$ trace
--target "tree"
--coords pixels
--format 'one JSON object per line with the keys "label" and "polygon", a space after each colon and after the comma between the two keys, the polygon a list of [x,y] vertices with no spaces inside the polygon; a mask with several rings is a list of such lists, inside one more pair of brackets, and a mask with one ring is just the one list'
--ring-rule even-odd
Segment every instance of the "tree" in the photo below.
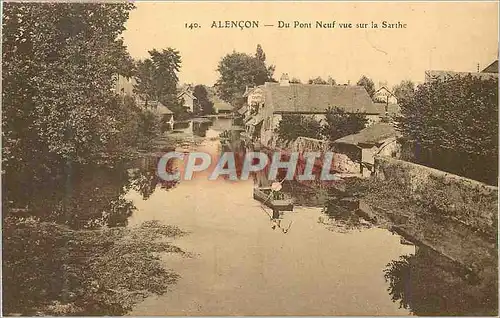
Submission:
{"label": "tree", "polygon": [[300,84],[302,83],[301,80],[295,77],[294,77],[288,82],[296,84]]}
{"label": "tree", "polygon": [[321,132],[325,139],[332,141],[343,137],[349,135],[357,133],[366,127],[367,119],[365,114],[356,112],[357,113],[346,113],[344,109],[336,107],[327,110],[326,119],[326,124],[322,128],[322,132]]}
{"label": "tree", "polygon": [[17,204],[26,204],[31,196],[59,173],[69,172],[75,164],[109,161],[123,155],[122,151],[109,151],[120,132],[117,116],[122,104],[113,90],[115,74],[130,74],[131,70],[126,68],[130,61],[120,36],[133,4],[57,3],[8,3],[3,6],[2,59],[2,104],[3,162],[4,182],[3,192],[4,198]]}
{"label": "tree", "polygon": [[323,79],[322,78],[318,76],[318,77],[311,79],[308,80],[308,84],[323,85],[325,85],[329,83]]}
{"label": "tree", "polygon": [[274,66],[267,67],[263,59],[265,59],[265,54],[260,46],[258,46],[256,57],[243,53],[234,52],[223,57],[219,63],[217,70],[220,75],[215,86],[219,97],[225,101],[230,103],[234,106],[238,107],[243,104],[242,98],[247,86],[257,86],[269,81],[273,81],[272,76],[274,72]]}
{"label": "tree", "polygon": [[258,60],[264,63],[266,59],[266,56],[263,50],[261,45],[259,44],[258,43],[255,56],[257,60]]}
{"label": "tree", "polygon": [[375,93],[375,86],[373,81],[369,78],[363,75],[358,81],[356,85],[361,86],[363,86],[366,90],[370,97],[373,97]]}
{"label": "tree", "polygon": [[412,98],[415,92],[415,85],[412,81],[408,80],[404,80],[399,84],[398,84],[393,87],[393,92],[396,98],[400,103],[404,101]]}
{"label": "tree", "polygon": [[203,85],[196,85],[194,88],[193,94],[196,98],[200,108],[198,112],[200,114],[206,115],[211,114],[214,112],[213,105],[214,105],[212,101],[209,100],[207,88]]}
{"label": "tree", "polygon": [[281,121],[280,121],[276,131],[280,139],[287,141],[293,141],[299,137],[307,137],[316,139],[320,138],[321,125],[318,121],[313,118],[301,115],[293,114],[284,114]]}
{"label": "tree", "polygon": [[325,80],[319,76],[315,78],[313,78],[308,80],[308,84],[325,85],[336,85],[336,81],[330,76],[329,75],[327,80]]}
{"label": "tree", "polygon": [[397,126],[402,131],[405,141],[412,155],[406,159],[435,168],[481,181],[493,184],[497,184],[498,166],[498,79],[482,80],[469,75],[464,77],[457,76],[442,80],[437,80],[420,85],[411,98],[401,100],[401,115],[397,119]]}
{"label": "tree", "polygon": [[172,48],[168,48],[161,51],[154,49],[148,52],[151,57],[137,63],[136,80],[133,90],[143,98],[148,106],[148,101],[159,101],[176,113],[182,112],[182,108],[177,97],[177,90],[178,78],[177,74],[180,70],[181,66],[181,58],[179,52]]}
{"label": "tree", "polygon": [[327,83],[330,85],[336,85],[336,83],[335,79],[334,79],[330,76],[328,76]]}

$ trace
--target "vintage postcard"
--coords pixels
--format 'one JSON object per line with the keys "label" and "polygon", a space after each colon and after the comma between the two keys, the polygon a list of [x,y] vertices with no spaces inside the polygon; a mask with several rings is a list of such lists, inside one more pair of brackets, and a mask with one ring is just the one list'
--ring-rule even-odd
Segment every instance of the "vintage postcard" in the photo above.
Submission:
{"label": "vintage postcard", "polygon": [[2,2],[2,315],[12,316],[498,316],[498,110],[499,2],[495,1],[426,2],[294,1],[155,1]]}

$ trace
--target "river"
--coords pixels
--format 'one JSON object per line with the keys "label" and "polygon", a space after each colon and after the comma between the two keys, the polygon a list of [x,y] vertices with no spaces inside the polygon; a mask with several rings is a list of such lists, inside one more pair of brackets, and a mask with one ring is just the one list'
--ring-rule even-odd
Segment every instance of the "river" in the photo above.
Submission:
{"label": "river", "polygon": [[[73,167],[70,182],[49,184],[30,196],[29,201],[33,213],[53,218],[75,229],[98,229],[104,225],[134,227],[146,221],[156,220],[166,225],[175,225],[188,234],[174,239],[172,243],[187,253],[166,253],[161,255],[164,266],[178,274],[180,278],[167,293],[150,297],[135,305],[130,315],[407,315],[435,316],[440,315],[486,315],[496,312],[496,280],[486,284],[477,281],[448,259],[424,246],[415,246],[383,227],[374,225],[324,199],[324,193],[317,189],[298,188],[297,184],[285,182],[281,191],[293,196],[296,201],[293,212],[284,212],[279,225],[270,219],[271,211],[253,198],[254,181],[207,180],[209,171],[199,173],[190,181],[160,182],[156,174],[157,154],[144,154],[135,162],[107,167]],[[203,151],[217,157],[222,151],[221,139],[231,135],[231,119],[213,119],[176,123],[169,134],[157,140],[159,147],[166,150],[174,147],[181,152]],[[79,211],[70,218],[65,218],[66,211]]]}
{"label": "river", "polygon": [[[149,298],[136,306],[130,315],[406,315],[410,312],[391,300],[384,274],[387,264],[403,255],[414,254],[415,247],[400,244],[400,237],[386,230],[375,227],[349,231],[336,231],[325,225],[322,207],[295,207],[293,212],[285,212],[282,222],[291,226],[286,234],[278,229],[273,230],[269,218],[260,206],[252,197],[253,181],[231,181],[225,180],[210,181],[203,175],[188,181],[182,181],[169,191],[156,190],[146,201],[141,193],[132,189],[125,196],[133,202],[137,209],[129,220],[131,226],[150,220],[156,220],[177,226],[190,234],[176,240],[175,244],[193,256],[165,255],[165,265],[180,274],[181,278],[171,291],[164,295]],[[228,127],[227,120],[219,120],[207,130],[204,139],[190,150],[205,151],[214,154],[220,151],[219,133]],[[184,134],[189,133],[189,126],[177,131]]]}

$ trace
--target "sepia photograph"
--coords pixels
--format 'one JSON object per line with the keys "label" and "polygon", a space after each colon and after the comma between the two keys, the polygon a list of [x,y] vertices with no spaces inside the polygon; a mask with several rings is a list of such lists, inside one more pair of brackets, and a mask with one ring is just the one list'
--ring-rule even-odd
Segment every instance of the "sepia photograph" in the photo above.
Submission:
{"label": "sepia photograph", "polygon": [[2,36],[2,163],[2,231],[1,316],[498,316],[498,207],[499,1],[89,1],[5,1],[1,2]]}

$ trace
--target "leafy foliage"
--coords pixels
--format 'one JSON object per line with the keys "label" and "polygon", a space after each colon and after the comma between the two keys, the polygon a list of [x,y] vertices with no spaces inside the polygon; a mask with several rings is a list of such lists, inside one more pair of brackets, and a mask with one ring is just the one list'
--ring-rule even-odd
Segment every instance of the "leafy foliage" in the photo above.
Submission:
{"label": "leafy foliage", "polygon": [[266,56],[264,51],[263,50],[261,45],[259,44],[258,43],[256,50],[255,58],[260,61],[263,62],[267,61],[266,60]]}
{"label": "leafy foliage", "polygon": [[373,81],[369,78],[363,75],[358,81],[356,85],[361,86],[363,86],[366,90],[370,97],[373,97],[375,93],[375,85]]}
{"label": "leafy foliage", "polygon": [[133,186],[129,175],[119,167],[140,145],[145,146],[156,132],[156,119],[137,107],[132,99],[118,97],[113,91],[117,74],[130,76],[135,72],[132,61],[119,37],[133,5],[125,3],[10,3],[3,5],[2,96],[3,170],[2,189],[4,254],[3,259],[4,309],[8,312],[19,312],[32,315],[39,310],[47,314],[114,315],[124,313],[136,295],[145,295],[149,292],[162,292],[174,276],[161,267],[157,257],[151,251],[171,250],[171,247],[156,245],[151,236],[144,235],[145,241],[138,239],[127,241],[128,229],[87,230],[98,228],[124,226],[135,208],[132,203],[124,198],[124,193]]}
{"label": "leafy foliage", "polygon": [[325,80],[322,78],[318,76],[319,77],[313,78],[308,80],[308,84],[325,85],[336,85],[336,82],[330,75],[327,80]]}
{"label": "leafy foliage", "polygon": [[217,92],[221,99],[235,106],[240,106],[243,102],[242,98],[247,86],[256,86],[264,84],[266,82],[273,81],[272,76],[274,72],[274,66],[267,67],[265,63],[265,54],[259,44],[256,56],[253,56],[243,53],[234,52],[223,57],[219,63],[217,70],[220,76],[215,85]]}
{"label": "leafy foliage", "polygon": [[401,102],[402,115],[397,118],[399,128],[403,133],[412,156],[406,159],[435,168],[492,184],[497,184],[498,168],[498,79],[483,80],[469,76],[463,77],[456,77],[445,80],[438,80],[420,85],[412,98]]}
{"label": "leafy foliage", "polygon": [[461,269],[441,255],[421,245],[415,255],[403,255],[397,260],[391,261],[384,270],[384,278],[389,284],[388,291],[393,301],[399,303],[400,308],[404,308],[419,316],[439,316],[443,315],[462,316],[488,316],[497,314],[498,296],[495,279],[489,280],[483,284],[472,283],[466,276],[460,273]]}
{"label": "leafy foliage", "polygon": [[116,125],[115,116],[118,105],[115,95],[112,91],[113,83],[113,75],[124,71],[123,67],[130,61],[122,40],[116,38],[124,29],[123,25],[128,17],[128,12],[133,6],[129,4],[87,4],[9,3],[4,6],[3,19],[2,73],[3,87],[3,119],[4,145],[7,151],[4,163],[9,168],[13,158],[42,157],[44,153],[48,152],[64,160],[86,162],[100,156],[117,131],[113,129]]}
{"label": "leafy foliage", "polygon": [[317,78],[313,78],[308,80],[308,84],[325,85],[327,84],[327,81],[326,81],[320,77],[315,77]]}
{"label": "leafy foliage", "polygon": [[163,252],[184,253],[178,248],[164,241],[166,237],[175,237],[185,234],[177,228],[163,225],[157,222],[149,222],[134,228],[118,228],[84,231],[75,231],[53,223],[40,223],[32,219],[13,219],[9,218],[4,221],[3,266],[3,275],[9,279],[4,280],[3,291],[4,314],[20,313],[24,315],[124,315],[132,305],[153,293],[160,294],[166,292],[169,285],[176,281],[178,276],[162,266],[159,254]]}
{"label": "leafy foliage", "polygon": [[320,131],[321,125],[318,121],[313,118],[295,114],[284,114],[281,121],[280,121],[276,131],[280,139],[287,141],[293,141],[299,137],[320,138]]}
{"label": "leafy foliage", "polygon": [[412,81],[408,80],[404,80],[399,84],[394,86],[393,88],[393,92],[397,99],[399,103],[403,103],[406,100],[408,100],[412,98],[415,92],[415,85]]}
{"label": "leafy foliage", "polygon": [[140,96],[144,100],[146,109],[152,108],[151,102],[158,101],[165,105],[174,112],[174,116],[179,119],[187,117],[187,113],[178,97],[178,93],[177,89],[178,79],[177,73],[181,70],[181,57],[178,51],[170,47],[159,51],[155,49],[148,51],[150,58],[137,62],[135,77],[137,82],[134,86],[134,92]]}
{"label": "leafy foliage", "polygon": [[328,109],[326,116],[326,124],[322,127],[321,132],[323,136],[327,139],[331,141],[341,138],[345,136],[357,133],[361,130],[365,128],[367,121],[365,114],[361,113],[346,113],[344,109],[336,107]]}
{"label": "leafy foliage", "polygon": [[204,85],[196,85],[194,88],[193,95],[197,98],[197,102],[199,105],[199,109],[198,113],[204,115],[213,114],[214,112],[213,106],[214,106],[213,102],[209,99],[208,95],[208,91]]}

